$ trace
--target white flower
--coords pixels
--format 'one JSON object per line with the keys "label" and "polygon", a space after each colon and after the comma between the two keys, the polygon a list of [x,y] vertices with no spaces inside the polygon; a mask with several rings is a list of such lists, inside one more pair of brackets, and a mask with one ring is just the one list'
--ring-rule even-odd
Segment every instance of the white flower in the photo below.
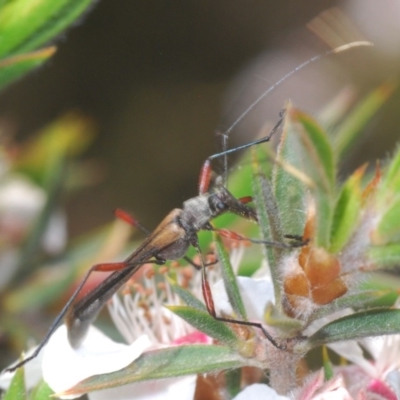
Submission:
{"label": "white flower", "polygon": [[130,345],[123,344],[114,342],[106,336],[95,327],[90,327],[88,334],[83,342],[78,349],[73,349],[68,343],[66,326],[62,324],[51,337],[43,352],[43,361],[42,365],[43,377],[52,390],[58,393],[63,392],[77,384],[79,382],[91,376],[117,371],[125,367],[135,360],[146,350],[151,346],[151,342],[147,336],[143,335]]}
{"label": "white flower", "polygon": [[272,400],[289,400],[289,398],[285,396],[278,395],[275,390],[274,390],[267,385],[263,384],[253,384],[248,386],[236,396],[235,396],[233,400],[267,400],[265,399]]}

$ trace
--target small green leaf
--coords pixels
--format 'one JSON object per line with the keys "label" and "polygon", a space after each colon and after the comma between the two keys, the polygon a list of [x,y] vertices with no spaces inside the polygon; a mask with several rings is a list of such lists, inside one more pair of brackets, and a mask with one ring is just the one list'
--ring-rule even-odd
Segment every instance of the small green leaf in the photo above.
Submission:
{"label": "small green leaf", "polygon": [[0,60],[0,90],[7,86],[30,71],[40,66],[45,62],[51,57],[52,57],[56,50],[57,49],[53,46],[40,50],[14,56],[10,57],[6,59]]}
{"label": "small green leaf", "polygon": [[391,243],[400,241],[400,197],[395,199],[391,205],[385,209],[385,210],[374,233],[374,241],[376,241],[380,244]]}
{"label": "small green leaf", "polygon": [[[271,241],[283,244],[284,240],[280,219],[280,215],[271,186],[263,173],[262,173],[255,153],[254,152],[253,162],[254,174],[253,181],[254,201],[256,205],[257,213],[262,239],[266,241]],[[285,253],[285,249],[276,246],[272,246],[265,244],[264,249],[269,263],[275,295],[275,304],[281,304],[281,272],[279,268],[281,259]]]}
{"label": "small green leaf", "polygon": [[198,310],[185,306],[165,306],[170,310],[200,331],[217,340],[222,343],[233,346],[238,342],[238,339],[233,331],[223,322],[219,321],[214,318],[207,312]]}
{"label": "small green leaf", "polygon": [[124,369],[108,374],[94,376],[83,381],[63,394],[67,395],[77,395],[108,388],[124,385],[129,383],[195,374],[214,373],[222,370],[236,368],[246,365],[246,361],[228,347],[212,345],[197,345],[193,346],[178,346],[160,350],[145,353],[140,358]]}
{"label": "small green leaf", "polygon": [[324,375],[325,381],[327,381],[331,379],[334,375],[333,367],[332,363],[329,358],[328,352],[326,346],[323,346],[322,352],[323,360]]}
{"label": "small green leaf", "polygon": [[380,268],[391,267],[399,265],[400,261],[400,243],[391,244],[380,246],[372,246],[368,251],[368,255],[372,262]]}
{"label": "small green leaf", "polygon": [[240,392],[241,388],[241,374],[242,370],[239,368],[235,369],[226,371],[224,375],[225,375],[226,389],[229,395],[229,398],[233,398]]}
{"label": "small green leaf", "polygon": [[53,398],[51,397],[54,393],[47,384],[42,380],[35,388],[32,393],[30,397],[30,400],[48,400]]}
{"label": "small green leaf", "polygon": [[335,139],[335,147],[336,153],[339,159],[342,159],[343,157],[348,151],[356,140],[362,133],[365,126],[379,109],[386,101],[394,91],[396,85],[391,82],[389,82],[382,85],[370,93],[363,101],[359,103],[338,129]]}
{"label": "small green leaf", "polygon": [[277,205],[280,211],[282,229],[285,234],[290,234],[301,235],[304,229],[305,219],[306,195],[308,187],[299,178],[285,168],[286,164],[300,172],[304,170],[303,156],[302,149],[297,132],[289,117],[289,113],[287,111],[283,130],[277,151],[276,161],[274,164],[273,175],[273,189],[275,196]]}
{"label": "small green leaf", "polygon": [[365,170],[365,165],[354,172],[343,186],[340,194],[336,203],[333,218],[331,231],[330,250],[331,253],[336,253],[341,250],[343,246],[347,243],[351,235],[357,226],[357,222],[360,216],[361,202],[361,197],[360,182]]}
{"label": "small green leaf", "polygon": [[298,332],[304,327],[304,322],[300,320],[293,318],[289,317],[283,312],[276,307],[276,306],[269,302],[265,309],[264,316],[264,320],[267,325],[275,328],[280,330],[284,336],[295,334],[293,333]]}
{"label": "small green leaf", "polygon": [[216,246],[217,256],[220,264],[221,270],[226,292],[228,296],[229,301],[236,316],[242,320],[247,320],[245,307],[244,307],[236,279],[236,276],[231,265],[228,253],[226,251],[221,239],[218,235],[214,233],[214,241]]}
{"label": "small green leaf", "polygon": [[383,176],[382,181],[379,187],[381,197],[385,198],[393,193],[399,193],[400,191],[400,146],[398,146],[387,168],[387,170]]}
{"label": "small green leaf", "polygon": [[2,398],[2,400],[27,400],[27,394],[25,386],[25,375],[24,368],[19,368],[15,373],[14,377],[12,378],[11,383],[8,389]]}
{"label": "small green leaf", "polygon": [[328,316],[335,312],[351,307],[356,309],[361,308],[365,308],[371,304],[378,299],[382,295],[382,291],[378,290],[366,290],[359,293],[348,295],[341,296],[330,303],[322,306],[317,309],[312,315],[309,321],[311,321]]}
{"label": "small green leaf", "polygon": [[316,186],[313,191],[317,209],[317,216],[316,231],[314,241],[317,245],[325,248],[329,246],[329,242],[332,222],[335,185],[335,177],[336,173],[335,160],[332,147],[327,134],[311,117],[296,109],[291,109],[290,116],[294,123],[299,123],[302,129],[299,129],[300,136],[304,150],[305,173],[314,181]]}
{"label": "small green leaf", "polygon": [[200,311],[207,311],[206,306],[195,296],[189,291],[184,289],[184,288],[176,283],[176,282],[169,278],[167,278],[170,285],[173,290],[185,303],[187,305]]}
{"label": "small green leaf", "polygon": [[329,141],[328,134],[320,127],[316,121],[306,114],[296,109],[291,109],[290,116],[294,123],[299,122],[303,128],[300,132],[302,133],[301,138],[307,154],[310,158],[312,165],[307,171],[319,186],[324,189],[327,193],[331,193],[335,187],[335,177],[336,173],[334,156],[332,147]]}
{"label": "small green leaf", "polygon": [[396,334],[400,332],[400,310],[388,309],[376,309],[352,314],[334,321],[326,325],[319,330],[306,340],[308,350],[318,346],[340,341],[351,340],[374,336],[378,336],[390,334]]}

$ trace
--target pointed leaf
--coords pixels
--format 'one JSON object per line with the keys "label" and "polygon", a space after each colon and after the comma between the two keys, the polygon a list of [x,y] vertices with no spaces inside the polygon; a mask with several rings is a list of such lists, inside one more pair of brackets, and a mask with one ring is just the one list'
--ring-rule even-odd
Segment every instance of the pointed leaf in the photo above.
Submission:
{"label": "pointed leaf", "polygon": [[373,91],[361,102],[355,108],[341,125],[335,138],[335,146],[336,152],[339,160],[346,154],[356,140],[362,133],[365,126],[379,109],[386,101],[394,91],[396,84],[389,82],[382,85]]}
{"label": "pointed leaf", "polygon": [[223,279],[228,298],[233,310],[238,318],[242,320],[247,320],[245,307],[242,301],[239,289],[237,283],[235,274],[231,265],[228,253],[226,251],[221,239],[218,235],[214,233],[214,240],[216,247],[217,255],[220,265]]}
{"label": "pointed leaf", "polygon": [[82,394],[89,392],[146,380],[159,379],[193,374],[212,373],[227,369],[237,368],[246,365],[246,361],[228,347],[212,345],[197,345],[193,346],[182,346],[169,348],[145,353],[133,363],[124,369],[109,374],[94,376],[85,380],[63,394],[75,395]]}
{"label": "pointed leaf", "polygon": [[49,400],[54,393],[47,384],[42,380],[37,387],[36,387],[31,395],[30,400]]}
{"label": "pointed leaf", "polygon": [[360,182],[366,167],[366,165],[355,171],[343,186],[340,194],[335,206],[331,230],[330,251],[332,253],[336,253],[341,250],[343,246],[347,243],[351,235],[357,226],[357,222],[360,216],[361,200],[361,195]]}
{"label": "pointed leaf", "polygon": [[176,283],[176,282],[169,278],[167,278],[170,285],[173,290],[186,304],[187,305],[200,311],[207,311],[206,306],[195,296],[189,291],[184,289],[184,288]]}
{"label": "pointed leaf", "polygon": [[24,368],[19,368],[15,373],[14,377],[12,378],[11,383],[8,389],[2,398],[2,400],[26,400],[27,398],[27,393],[25,387],[25,377]]}
{"label": "pointed leaf", "polygon": [[381,268],[390,267],[394,266],[399,265],[400,261],[400,243],[391,244],[380,246],[372,246],[368,251],[368,255],[372,262]]}
{"label": "pointed leaf", "polygon": [[335,161],[332,147],[328,139],[328,135],[323,130],[312,118],[298,110],[292,109],[290,117],[292,118],[294,123],[299,123],[302,129],[299,130],[304,150],[305,173],[314,181],[316,186],[313,191],[317,209],[317,214],[316,232],[314,240],[316,244],[322,247],[328,247],[329,243],[332,219],[333,215],[333,207],[335,184]]}
{"label": "pointed leaf", "polygon": [[322,351],[323,361],[324,377],[326,382],[327,381],[334,377],[334,375],[333,366],[328,353],[326,345],[325,347],[324,345]]}
{"label": "pointed leaf", "polygon": [[307,350],[322,345],[340,341],[351,340],[374,336],[392,334],[396,334],[400,332],[400,310],[388,309],[374,309],[349,315],[329,323],[319,330],[306,340],[306,344]]}
{"label": "pointed leaf", "polygon": [[301,131],[301,139],[312,164],[312,167],[309,172],[311,177],[315,179],[316,183],[328,193],[331,193],[334,189],[336,171],[333,150],[326,132],[320,127],[316,121],[306,114],[296,109],[291,109],[290,117],[296,122],[300,123],[303,129]]}
{"label": "pointed leaf", "polygon": [[0,14],[0,36],[2,39],[2,45],[0,49],[0,59],[9,56],[31,51],[51,40],[65,29],[84,13],[94,2],[93,0],[38,0],[34,1],[28,0],[15,0],[3,5]]}
{"label": "pointed leaf", "polygon": [[0,60],[0,91],[9,84],[21,77],[30,71],[40,66],[45,62],[51,57],[52,57],[56,50],[57,49],[53,46],[44,49],[11,57],[6,59]]}
{"label": "pointed leaf", "polygon": [[[254,201],[256,205],[258,220],[262,238],[266,241],[270,241],[283,242],[283,233],[280,225],[279,212],[270,186],[265,176],[260,170],[259,164],[255,154],[253,160],[254,176],[253,181]],[[264,246],[266,255],[270,268],[275,295],[275,304],[281,304],[281,279],[279,267],[279,261],[285,252],[282,248]]]}
{"label": "pointed leaf", "polygon": [[390,162],[384,175],[379,189],[381,193],[381,197],[385,198],[388,194],[400,192],[400,146],[398,146]]}
{"label": "pointed leaf", "polygon": [[391,205],[386,208],[373,235],[373,242],[377,244],[383,244],[396,242],[400,242],[400,197],[395,199]]}
{"label": "pointed leaf", "polygon": [[214,318],[207,312],[198,310],[185,306],[167,306],[167,308],[193,326],[198,330],[204,333],[222,343],[233,346],[238,342],[238,339],[233,331],[223,322],[219,321]]}
{"label": "pointed leaf", "polygon": [[326,317],[337,311],[339,311],[348,308],[353,308],[357,309],[361,308],[365,308],[370,305],[375,301],[382,295],[382,291],[378,290],[366,290],[359,293],[348,295],[343,296],[336,299],[330,303],[322,306],[317,309],[312,315],[309,321],[313,321],[320,318]]}
{"label": "pointed leaf", "polygon": [[[284,127],[278,147],[276,160],[273,171],[273,189],[278,207],[280,211],[282,229],[285,234],[290,234],[301,235],[304,229],[305,220],[306,192],[308,189],[303,181],[293,173],[289,172],[283,165],[288,165],[294,169],[300,171],[304,170],[302,147],[296,130],[289,117],[290,111],[286,113]],[[287,108],[289,109],[290,103]]]}

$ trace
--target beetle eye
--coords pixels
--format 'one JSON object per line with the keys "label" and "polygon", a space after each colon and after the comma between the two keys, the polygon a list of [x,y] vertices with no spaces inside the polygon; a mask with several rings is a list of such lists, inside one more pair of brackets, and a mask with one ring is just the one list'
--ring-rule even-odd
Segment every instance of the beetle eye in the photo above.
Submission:
{"label": "beetle eye", "polygon": [[216,212],[220,212],[225,210],[227,207],[227,205],[216,196],[213,196],[209,198],[209,205],[212,211]]}

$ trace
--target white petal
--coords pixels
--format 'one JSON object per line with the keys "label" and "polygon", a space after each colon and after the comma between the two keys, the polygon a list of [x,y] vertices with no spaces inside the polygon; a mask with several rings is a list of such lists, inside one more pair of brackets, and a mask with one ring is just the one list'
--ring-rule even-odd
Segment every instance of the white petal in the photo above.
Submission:
{"label": "white petal", "polygon": [[[262,320],[267,302],[274,302],[274,293],[272,283],[270,279],[257,279],[239,276],[237,279],[239,290],[249,319]],[[212,289],[213,296],[217,312],[222,312],[226,314],[232,314],[232,308],[229,302],[222,279],[214,285]]]}
{"label": "white petal", "polygon": [[134,398],[136,400],[177,400],[193,400],[196,387],[196,375],[183,378],[173,378],[143,382],[128,385],[104,390],[87,394],[90,400],[107,400],[111,399],[116,400],[130,400]]}
{"label": "white petal", "polygon": [[396,394],[399,399],[400,397],[400,373],[398,370],[394,370],[390,372],[389,372],[386,378],[386,380],[390,386]]}
{"label": "white petal", "polygon": [[372,363],[366,359],[361,348],[356,341],[347,341],[343,342],[332,343],[327,346],[335,351],[339,355],[357,365],[362,368],[365,372],[371,376],[375,376],[376,369]]}
{"label": "white petal", "polygon": [[254,384],[247,387],[236,396],[235,396],[233,400],[267,400],[265,399],[272,400],[289,400],[289,398],[285,396],[281,396],[277,394],[275,390],[264,384]]}
{"label": "white petal", "polygon": [[146,335],[139,337],[133,344],[129,345],[114,342],[94,327],[90,327],[87,337],[78,349],[72,349],[68,342],[66,325],[61,325],[51,337],[43,352],[43,362],[42,367],[44,379],[52,389],[56,393],[65,391],[84,379],[94,375],[107,373],[119,370],[127,366],[142,354],[145,350],[151,346],[151,342]]}

